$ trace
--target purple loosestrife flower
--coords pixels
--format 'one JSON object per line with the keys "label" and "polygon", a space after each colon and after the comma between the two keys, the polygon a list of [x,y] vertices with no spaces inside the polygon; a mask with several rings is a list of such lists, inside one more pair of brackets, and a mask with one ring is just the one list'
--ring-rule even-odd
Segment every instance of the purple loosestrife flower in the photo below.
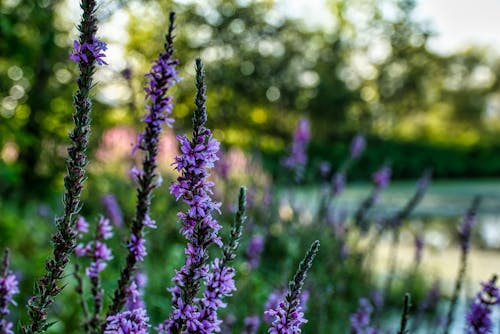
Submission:
{"label": "purple loosestrife flower", "polygon": [[96,64],[104,64],[103,60],[105,45],[96,38],[97,27],[96,10],[96,0],[81,0],[80,6],[83,11],[78,29],[80,33],[78,41],[74,44],[75,48],[73,59],[78,63],[79,75],[77,82],[78,88],[73,97],[73,102],[75,110],[73,114],[74,127],[68,135],[72,143],[68,149],[67,172],[64,181],[65,192],[63,197],[64,211],[62,215],[56,218],[56,231],[52,237],[53,249],[53,254],[46,262],[44,275],[36,282],[33,295],[27,302],[29,321],[22,327],[22,334],[38,333],[46,330],[48,326],[47,321],[48,309],[62,289],[58,285],[64,274],[65,269],[76,244],[75,220],[76,214],[81,209],[80,198],[85,177],[85,168],[87,164],[86,150],[88,145],[90,130],[92,104],[90,91],[93,86],[93,76]]}
{"label": "purple loosestrife flower", "polygon": [[373,308],[369,300],[365,298],[361,298],[359,301],[359,307],[355,313],[351,315],[350,319],[351,325],[351,333],[363,333],[370,324],[371,320],[371,315],[373,312]]}
{"label": "purple loosestrife flower", "polygon": [[106,56],[104,52],[107,48],[106,44],[95,37],[91,42],[85,42],[81,43],[75,40],[73,43],[73,52],[69,58],[77,63],[83,62],[85,63],[89,63],[94,60],[98,65],[109,65],[102,59]]}
{"label": "purple loosestrife flower", "polygon": [[264,238],[262,235],[256,234],[251,239],[248,245],[246,252],[246,256],[247,262],[250,268],[250,269],[254,269],[258,267],[260,260],[261,254],[264,249]]}
{"label": "purple loosestrife flower", "polygon": [[352,139],[350,147],[350,158],[352,159],[356,159],[360,157],[360,156],[363,152],[366,146],[366,141],[363,135],[359,134],[358,134]]}
{"label": "purple loosestrife flower", "polygon": [[294,133],[292,145],[290,151],[290,155],[283,160],[283,165],[287,168],[294,171],[295,175],[296,181],[301,181],[307,161],[307,146],[310,140],[311,136],[310,129],[310,125],[308,120],[302,117],[299,121],[296,129]]}
{"label": "purple loosestrife flower", "polygon": [[[269,296],[265,304],[264,309],[269,310],[277,308],[282,300],[285,298],[287,291],[285,290],[274,290]],[[302,311],[305,312],[307,311],[307,302],[309,298],[309,292],[305,289],[300,295],[300,306]],[[274,317],[269,315],[265,313],[264,316],[264,321],[271,325],[274,320]]]}
{"label": "purple loosestrife flower", "polygon": [[106,321],[106,325],[105,327],[104,334],[148,334],[148,330],[151,326],[148,324],[149,320],[145,310],[140,308],[129,311],[125,311],[117,314],[113,316],[109,316]]}
{"label": "purple loosestrife flower", "polygon": [[260,319],[257,315],[253,315],[253,316],[246,317],[244,320],[244,326],[243,330],[240,334],[256,334],[258,329],[260,325]]}
{"label": "purple loosestrife flower", "polygon": [[474,212],[471,214],[466,214],[463,219],[462,223],[459,228],[458,234],[459,238],[460,246],[463,252],[468,252],[470,245],[470,240],[472,232],[473,227],[477,224],[477,220]]}
{"label": "purple loosestrife flower", "polygon": [[423,250],[425,243],[424,236],[421,234],[419,234],[415,236],[415,262],[418,266],[421,263]]}
{"label": "purple loosestrife flower", "polygon": [[322,161],[319,165],[319,170],[320,176],[324,179],[328,179],[331,173],[331,171],[332,167],[330,163],[326,161]]}
{"label": "purple loosestrife flower", "polygon": [[336,172],[332,177],[331,183],[332,187],[332,192],[334,196],[339,196],[344,190],[346,181],[345,174],[341,172]]}
{"label": "purple loosestrife flower", "polygon": [[301,333],[300,327],[307,321],[304,316],[300,303],[300,296],[305,280],[306,276],[319,249],[319,241],[315,241],[311,246],[301,263],[292,281],[290,281],[288,291],[285,297],[276,308],[268,310],[264,313],[274,318],[274,319],[267,333],[276,334],[297,334]]}
{"label": "purple loosestrife flower", "polygon": [[[190,141],[186,136],[177,136],[181,147],[181,155],[176,158],[174,164],[181,174],[170,188],[171,194],[188,205],[188,209],[184,212],[177,213],[181,223],[181,233],[187,240],[185,264],[176,273],[173,279],[175,286],[169,289],[172,295],[173,308],[169,318],[157,329],[162,333],[211,333],[215,331],[220,331],[220,322],[217,318],[217,308],[226,306],[221,300],[235,290],[233,279],[235,270],[225,264],[235,256],[227,247],[223,250],[225,255],[222,261],[216,259],[210,267],[207,263],[208,259],[208,248],[212,243],[221,247],[222,243],[218,233],[221,227],[212,215],[212,211],[219,211],[220,203],[213,202],[211,195],[214,184],[208,180],[209,173],[208,169],[213,168],[218,158],[219,142],[213,138],[211,132],[205,125],[207,120],[206,105],[206,89],[204,81],[205,76],[202,61],[198,58],[196,62],[196,85],[197,91],[195,101],[196,107],[193,118],[193,135]],[[195,298],[201,287],[201,281],[205,282],[206,288],[201,300]],[[246,202],[246,193],[243,189],[240,193],[240,209],[243,196]],[[237,248],[237,240],[230,244]]]}
{"label": "purple loosestrife flower", "polygon": [[127,296],[126,307],[127,310],[130,311],[141,308],[145,309],[145,304],[143,300],[144,290],[147,283],[147,277],[145,273],[141,272],[136,272],[133,281],[130,285]]}
{"label": "purple loosestrife flower", "polygon": [[224,266],[224,263],[218,259],[215,259],[211,266],[211,271],[207,273],[206,280],[206,288],[202,299],[199,301],[201,305],[198,317],[198,321],[201,326],[197,333],[207,333],[220,332],[220,327],[221,322],[217,317],[217,309],[226,307],[226,303],[222,302],[222,297],[231,296],[236,289],[234,282],[234,278],[235,272],[234,268]]}
{"label": "purple loosestrife flower", "polygon": [[111,194],[107,194],[102,197],[102,202],[106,211],[107,215],[115,226],[120,227],[123,225],[123,217],[122,212],[119,206],[115,196]]}
{"label": "purple loosestrife flower", "polygon": [[15,333],[12,330],[13,324],[5,319],[9,313],[9,304],[16,304],[13,298],[14,295],[19,293],[18,282],[16,277],[9,269],[9,251],[5,249],[1,267],[0,270],[0,333],[5,334],[11,334]]}
{"label": "purple loosestrife flower", "polygon": [[497,276],[495,276],[486,283],[481,283],[482,289],[477,295],[470,308],[466,316],[467,324],[466,334],[483,334],[492,333],[493,325],[491,318],[492,306],[500,304],[500,291],[496,284]]}
{"label": "purple loosestrife flower", "polygon": [[374,186],[369,196],[363,200],[357,210],[354,216],[355,218],[355,225],[360,228],[362,233],[366,233],[370,227],[367,224],[367,217],[370,210],[377,202],[379,198],[381,191],[385,189],[389,185],[390,181],[391,174],[391,170],[388,166],[384,166],[372,174],[372,178]]}
{"label": "purple loosestrife flower", "polygon": [[470,238],[473,226],[475,225],[476,220],[476,216],[481,200],[481,196],[475,196],[470,206],[464,216],[458,233],[460,240],[461,253],[459,270],[455,282],[455,284],[448,311],[444,328],[444,334],[448,334],[453,321],[456,307],[466,273],[469,249]]}
{"label": "purple loosestrife flower", "polygon": [[[238,200],[238,209],[231,228],[230,239],[229,243],[224,248],[222,261],[217,258],[211,263],[211,271],[207,272],[205,279],[206,288],[201,299],[195,299],[194,304],[198,307],[192,312],[197,318],[192,318],[185,322],[188,332],[193,332],[207,334],[221,331],[220,326],[222,322],[218,319],[217,312],[218,308],[226,307],[223,298],[231,295],[236,289],[234,282],[234,268],[227,266],[228,263],[234,260],[241,236],[242,228],[246,218],[246,189],[241,187]],[[172,324],[171,319],[159,327],[160,332],[169,332]]]}
{"label": "purple loosestrife flower", "polygon": [[[111,250],[107,246],[104,241],[109,239],[113,236],[112,229],[109,223],[109,220],[101,217],[96,228],[96,232],[93,240],[92,240],[87,243],[80,243],[75,250],[75,254],[79,257],[88,257],[92,261],[86,269],[87,277],[94,278],[98,277],[99,273],[107,267],[107,262],[113,258]],[[84,227],[86,223],[86,230],[88,233],[88,226],[83,217],[79,217],[79,225]],[[84,237],[81,233],[79,237]]]}
{"label": "purple loosestrife flower", "polygon": [[[104,292],[100,284],[100,274],[107,266],[107,262],[113,258],[111,250],[106,245],[105,240],[111,239],[113,235],[111,226],[108,219],[101,217],[97,225],[93,239],[87,243],[80,243],[75,250],[75,254],[80,257],[84,256],[90,259],[91,263],[85,270],[87,277],[89,277],[91,285],[91,291],[94,304],[92,317],[85,325],[86,329],[88,326],[95,331],[100,327],[102,320],[100,314],[103,304],[103,296]],[[78,273],[76,273],[77,280],[81,283]],[[78,287],[79,291],[81,291],[81,287]],[[80,221],[84,221],[82,217]]]}
{"label": "purple loosestrife flower", "polygon": [[143,151],[142,168],[133,167],[130,174],[137,184],[137,196],[136,213],[131,225],[131,233],[127,243],[128,253],[125,266],[121,271],[117,286],[113,295],[113,299],[108,311],[107,316],[119,313],[126,302],[127,294],[137,263],[144,260],[147,253],[143,233],[144,227],[156,227],[148,214],[151,203],[152,191],[161,184],[161,178],[156,173],[159,141],[164,125],[171,126],[174,120],[169,117],[173,109],[172,96],[167,95],[168,90],[179,80],[176,71],[178,60],[173,58],[173,37],[175,14],[171,11],[169,28],[166,37],[164,49],[153,63],[151,70],[146,76],[149,82],[145,88],[147,102],[146,107],[147,112],[143,119],[145,130],[139,134],[137,143],[133,150],[133,154],[138,150]]}
{"label": "purple loosestrife flower", "polygon": [[387,166],[385,166],[378,170],[374,173],[372,178],[375,186],[380,189],[384,189],[389,185],[391,177],[391,168]]}

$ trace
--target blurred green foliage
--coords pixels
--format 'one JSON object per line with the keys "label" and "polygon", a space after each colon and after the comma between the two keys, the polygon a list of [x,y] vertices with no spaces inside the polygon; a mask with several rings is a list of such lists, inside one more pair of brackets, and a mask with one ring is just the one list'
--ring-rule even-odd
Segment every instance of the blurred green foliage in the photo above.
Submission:
{"label": "blurred green foliage", "polygon": [[[238,146],[275,158],[287,148],[297,118],[304,115],[311,119],[314,133],[312,153],[324,152],[321,158],[327,160],[337,154],[336,143],[345,142],[354,132],[361,131],[379,140],[372,141],[374,156],[393,149],[394,160],[410,151],[415,158],[402,170],[395,169],[395,177],[415,176],[431,164],[441,176],[455,177],[478,176],[499,176],[497,164],[490,153],[498,142],[496,135],[500,126],[499,57],[487,50],[471,49],[445,56],[429,51],[426,44],[432,33],[427,25],[414,19],[415,0],[353,1],[329,0],[324,5],[331,18],[326,28],[311,18],[304,20],[286,16],[277,10],[273,1],[243,1],[229,0],[156,2],[144,1],[104,1],[99,12],[105,31],[101,34],[115,53],[109,67],[100,71],[94,114],[93,147],[97,145],[104,129],[119,123],[137,124],[143,109],[143,75],[161,48],[167,13],[173,9],[178,13],[177,54],[181,62],[180,72],[184,80],[175,91],[176,103],[174,114],[177,132],[188,124],[191,98],[192,59],[200,55],[206,63],[212,128],[216,128],[216,135],[227,146]],[[0,177],[0,192],[3,196],[40,197],[61,187],[60,178],[65,155],[64,140],[71,121],[71,103],[75,66],[68,61],[77,9],[75,1],[56,0],[8,1],[0,3]],[[129,81],[121,75],[123,70],[131,70],[132,76]],[[478,155],[486,159],[479,163],[469,157]],[[122,26],[113,28],[120,21]]]}

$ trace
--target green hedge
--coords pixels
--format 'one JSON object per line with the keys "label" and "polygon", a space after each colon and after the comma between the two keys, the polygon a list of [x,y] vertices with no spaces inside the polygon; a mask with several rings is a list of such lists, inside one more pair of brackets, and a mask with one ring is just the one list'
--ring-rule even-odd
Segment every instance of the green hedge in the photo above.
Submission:
{"label": "green hedge", "polygon": [[[487,146],[477,146],[469,148],[463,148],[439,146],[423,142],[408,142],[368,137],[367,142],[367,148],[360,159],[352,168],[349,173],[349,179],[354,180],[365,180],[385,162],[390,163],[393,170],[393,179],[413,179],[421,175],[425,169],[432,168],[434,177],[450,179],[457,178],[473,178],[500,177],[500,144]],[[332,139],[330,146],[323,142],[311,142],[308,148],[309,159],[304,179],[309,182],[320,181],[318,167],[323,160],[331,163],[334,169],[342,163],[349,153],[349,141],[338,139]],[[275,178],[278,182],[283,173],[280,161],[287,153],[283,151],[274,153],[263,153],[263,162],[265,167]]]}

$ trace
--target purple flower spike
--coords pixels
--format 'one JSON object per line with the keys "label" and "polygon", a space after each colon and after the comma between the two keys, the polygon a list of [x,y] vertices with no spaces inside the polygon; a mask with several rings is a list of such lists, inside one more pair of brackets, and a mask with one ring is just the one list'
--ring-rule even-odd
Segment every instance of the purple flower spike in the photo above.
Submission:
{"label": "purple flower spike", "polygon": [[120,227],[123,225],[123,217],[122,212],[119,206],[115,196],[111,194],[108,194],[104,196],[103,195],[102,202],[106,210],[108,216],[111,220],[115,226]]}
{"label": "purple flower spike", "polygon": [[130,311],[125,311],[117,314],[113,316],[109,316],[106,321],[106,325],[105,329],[104,334],[147,334],[150,327],[148,323],[149,319],[144,309],[141,308]]}
{"label": "purple flower spike", "polygon": [[425,241],[423,235],[420,234],[415,236],[415,260],[416,264],[420,264],[422,258],[422,254],[424,246]]}
{"label": "purple flower spike", "polygon": [[112,228],[108,219],[101,217],[98,226],[96,239],[99,240],[106,240],[110,239],[113,235]]}
{"label": "purple flower spike", "polygon": [[308,120],[302,117],[299,121],[296,129],[294,133],[292,145],[290,150],[290,154],[287,158],[283,160],[283,165],[287,168],[295,172],[295,176],[297,181],[301,180],[303,176],[305,166],[307,162],[307,146],[309,142],[311,137],[310,130],[310,125]]}
{"label": "purple flower spike", "polygon": [[477,222],[475,213],[473,214],[466,214],[463,219],[463,221],[460,227],[458,232],[460,244],[462,251],[467,252],[470,246],[470,239],[472,232],[473,227],[475,226]]}
{"label": "purple flower spike", "polygon": [[376,187],[382,189],[386,188],[389,185],[391,177],[391,168],[387,166],[384,166],[373,174],[373,181]]}
{"label": "purple flower spike", "polygon": [[113,294],[113,300],[109,308],[107,316],[119,313],[122,309],[126,301],[127,295],[138,262],[143,260],[147,253],[145,248],[144,227],[156,227],[149,215],[153,190],[161,184],[161,178],[157,173],[158,155],[160,139],[164,126],[171,126],[174,120],[170,117],[173,107],[172,96],[167,94],[171,88],[179,79],[177,75],[176,68],[179,62],[174,57],[174,50],[173,46],[175,13],[171,12],[169,25],[163,50],[153,64],[150,72],[146,75],[148,82],[144,89],[146,94],[146,114],[143,119],[146,128],[138,136],[137,143],[133,149],[134,153],[139,150],[143,152],[141,168],[133,167],[130,172],[130,176],[137,183],[137,201],[135,215],[131,225],[131,232],[127,242],[128,252],[126,263],[120,274],[119,283]]}
{"label": "purple flower spike", "polygon": [[500,293],[499,289],[496,285],[496,275],[491,280],[486,283],[481,283],[482,289],[477,295],[469,310],[466,317],[467,323],[467,327],[466,334],[483,334],[492,333],[493,324],[491,318],[492,306],[500,304]]}
{"label": "purple flower spike", "polygon": [[136,259],[136,261],[143,261],[145,256],[147,255],[147,251],[145,245],[145,239],[136,237],[136,235],[132,234],[131,239],[128,245],[129,249]]}
{"label": "purple flower spike", "polygon": [[13,300],[13,296],[19,293],[18,282],[16,277],[9,269],[9,253],[6,248],[0,269],[0,333],[13,334],[12,327],[13,327],[12,323],[7,321],[5,317],[10,313],[8,308],[10,304],[16,305],[15,301]]}
{"label": "purple flower spike", "polygon": [[[265,310],[276,309],[279,305],[281,300],[285,299],[286,294],[286,290],[274,290],[269,296],[264,307]],[[309,298],[309,293],[307,290],[300,293],[300,300],[299,304],[303,312],[307,310],[307,302]],[[268,324],[272,324],[274,317],[269,315],[266,312],[264,315],[264,321],[268,323]]]}
{"label": "purple flower spike", "polygon": [[359,299],[359,308],[355,313],[351,315],[351,334],[376,334],[380,332],[377,329],[371,326],[370,327],[371,320],[371,316],[373,312],[373,308],[369,300],[365,298]]}
{"label": "purple flower spike", "polygon": [[340,195],[344,190],[346,181],[345,176],[345,174],[341,172],[338,172],[333,175],[332,180],[332,193],[336,196]]}
{"label": "purple flower spike", "polygon": [[304,317],[303,310],[300,304],[300,297],[307,273],[311,267],[319,248],[319,241],[315,241],[308,250],[297,271],[292,281],[289,282],[289,287],[285,297],[276,308],[266,310],[264,314],[271,317],[274,319],[267,333],[276,334],[297,334],[301,333],[301,326],[308,321]]}
{"label": "purple flower spike", "polygon": [[[181,224],[181,233],[187,240],[185,264],[176,273],[173,279],[175,286],[169,290],[172,295],[173,308],[169,317],[158,329],[160,333],[176,333],[185,329],[189,332],[204,333],[211,333],[219,330],[220,321],[216,317],[216,309],[225,305],[221,302],[221,297],[229,295],[235,288],[232,279],[235,270],[220,264],[219,260],[214,261],[211,272],[207,263],[208,259],[208,247],[212,244],[223,246],[218,233],[221,227],[212,215],[213,211],[219,211],[220,203],[214,202],[211,197],[214,184],[208,180],[209,174],[208,170],[214,167],[214,163],[218,160],[219,142],[213,138],[210,130],[205,127],[207,116],[205,104],[206,100],[206,89],[204,81],[204,72],[201,60],[196,59],[196,82],[197,92],[195,100],[196,107],[193,118],[193,137],[189,139],[185,136],[176,136],[180,143],[181,156],[176,157],[174,164],[176,170],[180,172],[176,182],[170,188],[170,193],[188,205],[186,211],[177,213]],[[195,298],[200,289],[201,281],[205,281],[207,286],[204,296],[201,301]]]}
{"label": "purple flower spike", "polygon": [[356,159],[360,157],[360,156],[363,152],[366,146],[366,141],[363,135],[359,134],[357,134],[352,140],[350,147],[350,155],[351,159]]}
{"label": "purple flower spike", "polygon": [[130,311],[141,308],[145,309],[145,304],[143,300],[144,290],[147,283],[147,276],[141,272],[137,272],[134,277],[134,279],[130,285],[128,292],[126,307],[127,310]]}
{"label": "purple flower spike", "polygon": [[260,257],[262,252],[264,248],[264,237],[261,235],[254,235],[251,239],[248,245],[246,252],[246,256],[248,264],[251,269],[253,269],[257,268],[260,262]]}

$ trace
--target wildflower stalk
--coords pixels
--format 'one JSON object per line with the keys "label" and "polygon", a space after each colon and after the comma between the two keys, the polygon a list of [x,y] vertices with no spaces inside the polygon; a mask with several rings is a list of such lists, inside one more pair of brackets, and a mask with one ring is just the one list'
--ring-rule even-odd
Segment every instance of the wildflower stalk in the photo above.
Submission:
{"label": "wildflower stalk", "polygon": [[307,274],[318,251],[320,243],[316,239],[307,252],[304,258],[299,265],[298,269],[293,278],[289,283],[288,291],[283,301],[278,306],[276,309],[266,311],[267,315],[274,317],[274,321],[269,329],[269,333],[273,334],[296,333],[301,333],[300,326],[308,320],[304,320],[302,309],[300,305],[300,296]]}
{"label": "wildflower stalk", "polygon": [[354,216],[354,225],[360,228],[362,233],[366,232],[368,230],[367,221],[367,217],[370,210],[377,202],[379,198],[381,192],[389,185],[391,176],[391,170],[388,166],[384,166],[374,173],[372,177],[374,185],[370,194],[360,205],[357,210]]}
{"label": "wildflower stalk", "polygon": [[117,287],[114,291],[112,302],[107,313],[107,317],[116,314],[121,311],[126,301],[128,288],[130,284],[138,263],[147,254],[143,245],[143,232],[144,226],[155,227],[149,217],[149,213],[153,188],[157,187],[161,181],[156,173],[159,137],[162,131],[163,124],[170,125],[173,121],[167,117],[172,112],[171,96],[166,96],[167,91],[177,79],[175,68],[179,61],[172,59],[174,51],[173,46],[175,13],[170,12],[170,22],[163,51],[155,62],[148,76],[150,85],[145,89],[151,103],[147,106],[148,112],[144,119],[146,126],[145,131],[139,136],[137,148],[145,152],[142,162],[142,171],[135,170],[136,178],[138,183],[136,213],[131,225],[131,234],[128,244],[128,252],[125,265],[120,274]]}
{"label": "wildflower stalk", "polygon": [[347,173],[356,160],[358,160],[365,149],[366,145],[366,141],[363,135],[357,134],[352,140],[350,146],[350,154],[341,165],[341,167],[331,176],[331,180],[326,185],[328,188],[324,195],[321,199],[317,215],[317,219],[322,219],[328,214],[331,204],[337,196],[338,197],[343,192],[345,185]]}
{"label": "wildflower stalk", "polygon": [[213,210],[219,211],[220,203],[214,202],[211,198],[213,183],[208,180],[209,169],[213,167],[218,158],[219,142],[213,138],[210,130],[204,126],[207,121],[205,76],[202,61],[198,58],[196,62],[196,88],[195,107],[193,121],[193,132],[191,140],[184,136],[178,136],[182,154],[177,157],[174,163],[180,173],[176,182],[170,187],[170,191],[178,200],[182,199],[189,207],[186,211],[177,213],[182,224],[181,231],[187,241],[185,252],[187,256],[184,265],[176,273],[173,279],[174,286],[168,290],[172,293],[172,310],[168,318],[158,327],[159,333],[174,333],[187,332],[200,333],[211,332],[218,329],[210,327],[208,331],[200,320],[199,303],[222,302],[205,299],[200,300],[195,298],[200,290],[202,281],[209,285],[215,282],[216,276],[224,277],[232,283],[219,287],[225,291],[221,294],[226,295],[235,289],[232,279],[235,269],[229,268],[222,273],[220,265],[221,261],[216,259],[212,264],[210,273],[208,263],[208,249],[213,243],[222,248],[222,243],[218,233],[221,227],[212,215]]}
{"label": "wildflower stalk", "polygon": [[471,204],[464,217],[459,233],[460,238],[461,254],[459,270],[456,279],[454,288],[449,307],[443,332],[444,334],[448,334],[453,321],[458,300],[466,273],[469,249],[470,245],[470,239],[472,228],[475,224],[476,214],[481,201],[480,196],[475,196]]}
{"label": "wildflower stalk", "polygon": [[246,195],[247,191],[245,187],[240,187],[239,195],[238,200],[238,209],[236,213],[235,218],[232,223],[230,234],[230,240],[228,244],[224,247],[223,252],[223,257],[221,266],[224,267],[230,262],[236,258],[236,252],[238,248],[242,233],[242,229],[247,217],[246,216],[246,201],[247,203]]}
{"label": "wildflower stalk", "polygon": [[[399,236],[394,235],[402,222],[407,219],[424,197],[426,191],[432,176],[432,171],[426,170],[417,182],[417,187],[413,195],[399,211],[385,220],[382,225],[377,231],[374,237],[370,241],[366,250],[370,250],[366,258],[365,263],[370,263],[371,258],[369,254],[374,254],[373,250],[376,248],[386,228],[392,228],[393,236],[393,243],[392,247],[399,242]],[[389,268],[395,268],[396,264],[391,262],[390,263]],[[394,261],[396,257],[392,257],[389,261]]]}
{"label": "wildflower stalk", "polygon": [[407,326],[409,316],[409,312],[411,305],[411,298],[409,293],[406,293],[404,297],[404,301],[403,308],[400,325],[400,328],[397,334],[405,334],[409,333],[409,329],[408,331]]}
{"label": "wildflower stalk", "polygon": [[44,332],[49,326],[47,322],[48,307],[54,302],[54,297],[58,295],[62,289],[58,284],[62,278],[70,256],[75,247],[76,234],[74,230],[74,216],[80,209],[80,197],[83,186],[85,170],[87,163],[86,151],[88,144],[90,132],[90,115],[92,107],[90,96],[96,63],[103,64],[101,51],[105,49],[105,45],[96,39],[97,21],[95,14],[96,0],[81,0],[81,7],[83,11],[81,22],[77,28],[80,32],[79,43],[75,41],[75,46],[79,46],[78,55],[71,59],[77,61],[80,74],[77,80],[78,89],[74,95],[73,100],[75,111],[73,115],[74,127],[69,136],[72,143],[68,149],[67,173],[64,179],[65,192],[63,197],[64,209],[63,215],[56,219],[56,231],[52,238],[53,248],[53,257],[45,262],[46,273],[35,283],[33,295],[27,303],[29,319],[29,323],[22,328],[23,334]]}

